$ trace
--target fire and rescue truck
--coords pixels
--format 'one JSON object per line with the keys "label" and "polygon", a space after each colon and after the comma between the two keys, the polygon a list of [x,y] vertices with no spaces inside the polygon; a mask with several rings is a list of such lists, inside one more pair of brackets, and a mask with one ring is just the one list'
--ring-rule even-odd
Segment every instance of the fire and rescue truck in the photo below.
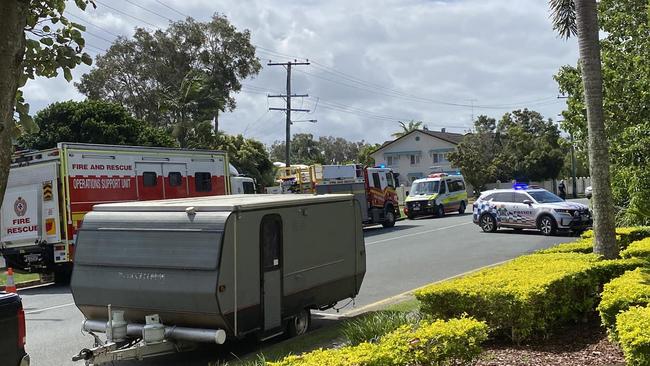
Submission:
{"label": "fire and rescue truck", "polygon": [[363,223],[367,225],[380,224],[387,228],[393,227],[400,214],[397,195],[395,189],[398,185],[397,176],[391,169],[378,167],[364,167],[360,165],[351,164],[347,165],[322,165],[322,178],[316,182],[316,194],[339,193],[353,193],[362,210]]}
{"label": "fire and rescue truck", "polygon": [[16,153],[13,158],[7,187],[0,214],[1,227],[0,250],[8,266],[24,271],[46,274],[54,273],[56,282],[66,282],[70,276],[74,254],[74,239],[86,212],[90,211],[95,204],[101,203],[165,199],[229,194],[230,188],[228,157],[225,152],[215,151],[67,143],[59,143],[56,148],[33,152]]}

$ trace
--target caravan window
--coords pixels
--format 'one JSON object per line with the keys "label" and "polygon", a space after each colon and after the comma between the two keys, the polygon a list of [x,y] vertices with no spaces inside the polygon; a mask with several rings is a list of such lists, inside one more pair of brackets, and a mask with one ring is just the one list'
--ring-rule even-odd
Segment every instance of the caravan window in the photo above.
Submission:
{"label": "caravan window", "polygon": [[196,172],[195,175],[195,190],[198,192],[208,192],[212,191],[212,189],[211,174],[207,172]]}
{"label": "caravan window", "polygon": [[280,267],[282,240],[282,221],[279,215],[275,214],[263,216],[261,224],[260,231],[262,266],[264,271],[272,270]]}
{"label": "caravan window", "polygon": [[143,183],[144,187],[152,187],[157,185],[157,173],[155,172],[143,172]]}

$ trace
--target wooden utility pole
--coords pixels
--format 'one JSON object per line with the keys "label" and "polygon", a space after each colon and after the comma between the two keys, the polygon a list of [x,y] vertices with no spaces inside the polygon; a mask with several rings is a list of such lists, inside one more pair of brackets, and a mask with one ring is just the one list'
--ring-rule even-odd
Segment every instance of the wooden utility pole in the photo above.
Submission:
{"label": "wooden utility pole", "polygon": [[286,101],[286,108],[278,108],[272,107],[268,110],[280,110],[286,112],[286,126],[285,149],[285,163],[287,167],[290,167],[290,141],[291,137],[290,133],[291,119],[291,111],[300,112],[309,112],[309,109],[291,109],[291,97],[308,97],[308,94],[292,94],[291,89],[291,68],[295,65],[310,65],[309,61],[305,62],[290,61],[283,63],[277,63],[269,62],[267,66],[284,66],[287,71],[286,90],[286,94],[272,95],[267,96],[271,98],[284,98]]}

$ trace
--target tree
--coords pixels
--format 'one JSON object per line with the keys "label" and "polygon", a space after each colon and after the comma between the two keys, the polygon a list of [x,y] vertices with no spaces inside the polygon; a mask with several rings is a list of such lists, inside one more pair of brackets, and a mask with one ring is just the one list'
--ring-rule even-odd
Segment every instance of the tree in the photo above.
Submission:
{"label": "tree", "polygon": [[469,183],[479,192],[487,183],[496,180],[509,181],[514,179],[520,181],[536,181],[557,177],[563,166],[566,149],[561,145],[560,132],[550,119],[546,120],[537,112],[524,109],[505,114],[498,122],[493,118],[485,116],[479,116],[474,124],[475,131],[465,136],[454,152],[450,153],[449,159],[453,165],[459,168]]}
{"label": "tree", "polygon": [[[358,163],[365,164],[372,160],[368,155],[372,150],[367,147],[371,146],[364,141],[350,141],[340,137],[322,136],[315,140],[313,134],[295,134],[292,139],[291,148],[291,161],[301,164],[311,165],[312,164],[349,164]],[[277,141],[270,146],[270,155],[272,160],[277,161],[284,161],[284,142]]]}
{"label": "tree", "polygon": [[[71,70],[80,63],[91,64],[93,59],[83,51],[85,43],[81,33],[86,28],[70,21],[63,15],[66,8],[66,0],[42,0],[38,1],[16,0],[2,0],[0,4],[0,85],[0,198],[4,196],[13,150],[12,139],[24,131],[33,131],[35,126],[29,114],[29,106],[25,101],[21,89],[29,80],[40,76],[49,77],[56,77],[60,71],[69,82],[72,78]],[[75,0],[75,5],[83,11],[89,3],[94,5],[93,0]],[[17,122],[13,115],[19,116]]]}
{"label": "tree", "polygon": [[367,166],[374,166],[376,162],[375,162],[374,158],[370,155],[379,148],[382,144],[366,144],[360,148],[356,161],[360,164]]}
{"label": "tree", "polygon": [[81,102],[69,101],[67,102],[55,103],[38,112],[35,117],[35,122],[39,129],[38,133],[28,134],[21,136],[18,141],[20,147],[32,149],[45,149],[55,147],[57,143],[62,141],[73,142],[124,145],[155,146],[176,147],[176,141],[164,129],[153,127],[143,121],[133,118],[123,107],[114,103],[99,101],[85,101]]}
{"label": "tree", "polygon": [[593,193],[592,200],[594,215],[594,252],[608,259],[617,258],[619,249],[616,242],[614,209],[610,177],[610,166],[608,142],[605,128],[603,106],[603,82],[600,53],[598,17],[596,0],[549,0],[553,17],[554,29],[558,31],[562,37],[567,38],[577,34],[579,47],[580,62],[587,117],[589,166],[592,180]]}
{"label": "tree", "polygon": [[[604,35],[601,40],[603,75],[605,126],[610,147],[612,178],[612,191],[615,205],[624,208],[618,218],[623,225],[641,225],[650,224],[647,217],[637,213],[650,209],[650,178],[647,167],[650,156],[648,150],[641,149],[639,143],[647,140],[645,133],[650,122],[650,94],[646,92],[650,87],[650,22],[648,24],[647,1],[641,0],[626,1],[614,0],[604,0],[599,3],[600,25]],[[561,92],[567,95],[567,108],[563,113],[564,119],[563,128],[573,133],[579,150],[587,149],[587,123],[583,89],[581,81],[582,75],[581,66],[563,66],[555,76]]]}
{"label": "tree", "polygon": [[261,68],[260,60],[255,56],[255,48],[250,42],[250,34],[248,30],[240,32],[223,15],[215,14],[209,22],[198,22],[191,18],[173,23],[166,29],[150,32],[142,28],[137,28],[132,39],[118,38],[105,54],[97,58],[96,67],[77,84],[78,90],[91,99],[115,101],[123,105],[137,117],[158,126],[173,127],[181,145],[186,146],[185,135],[199,123],[215,119],[215,130],[218,130],[218,116],[220,112],[231,111],[236,106],[233,94],[241,90],[240,80],[256,75]]}
{"label": "tree", "polygon": [[398,138],[409,133],[410,132],[418,129],[422,126],[423,122],[421,121],[417,121],[411,120],[407,124],[401,121],[399,123],[402,129],[402,131],[394,132],[391,136]]}

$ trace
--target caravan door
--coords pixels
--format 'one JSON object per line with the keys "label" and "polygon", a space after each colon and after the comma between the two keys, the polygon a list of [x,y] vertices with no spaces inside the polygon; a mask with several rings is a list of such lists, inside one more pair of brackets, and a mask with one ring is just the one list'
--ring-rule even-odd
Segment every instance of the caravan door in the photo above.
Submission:
{"label": "caravan door", "polygon": [[260,246],[261,276],[260,282],[261,286],[261,295],[263,323],[263,331],[269,331],[280,328],[282,323],[281,311],[282,309],[282,243],[283,237],[282,233],[283,229],[282,220],[280,216],[276,214],[263,216],[260,227]]}

